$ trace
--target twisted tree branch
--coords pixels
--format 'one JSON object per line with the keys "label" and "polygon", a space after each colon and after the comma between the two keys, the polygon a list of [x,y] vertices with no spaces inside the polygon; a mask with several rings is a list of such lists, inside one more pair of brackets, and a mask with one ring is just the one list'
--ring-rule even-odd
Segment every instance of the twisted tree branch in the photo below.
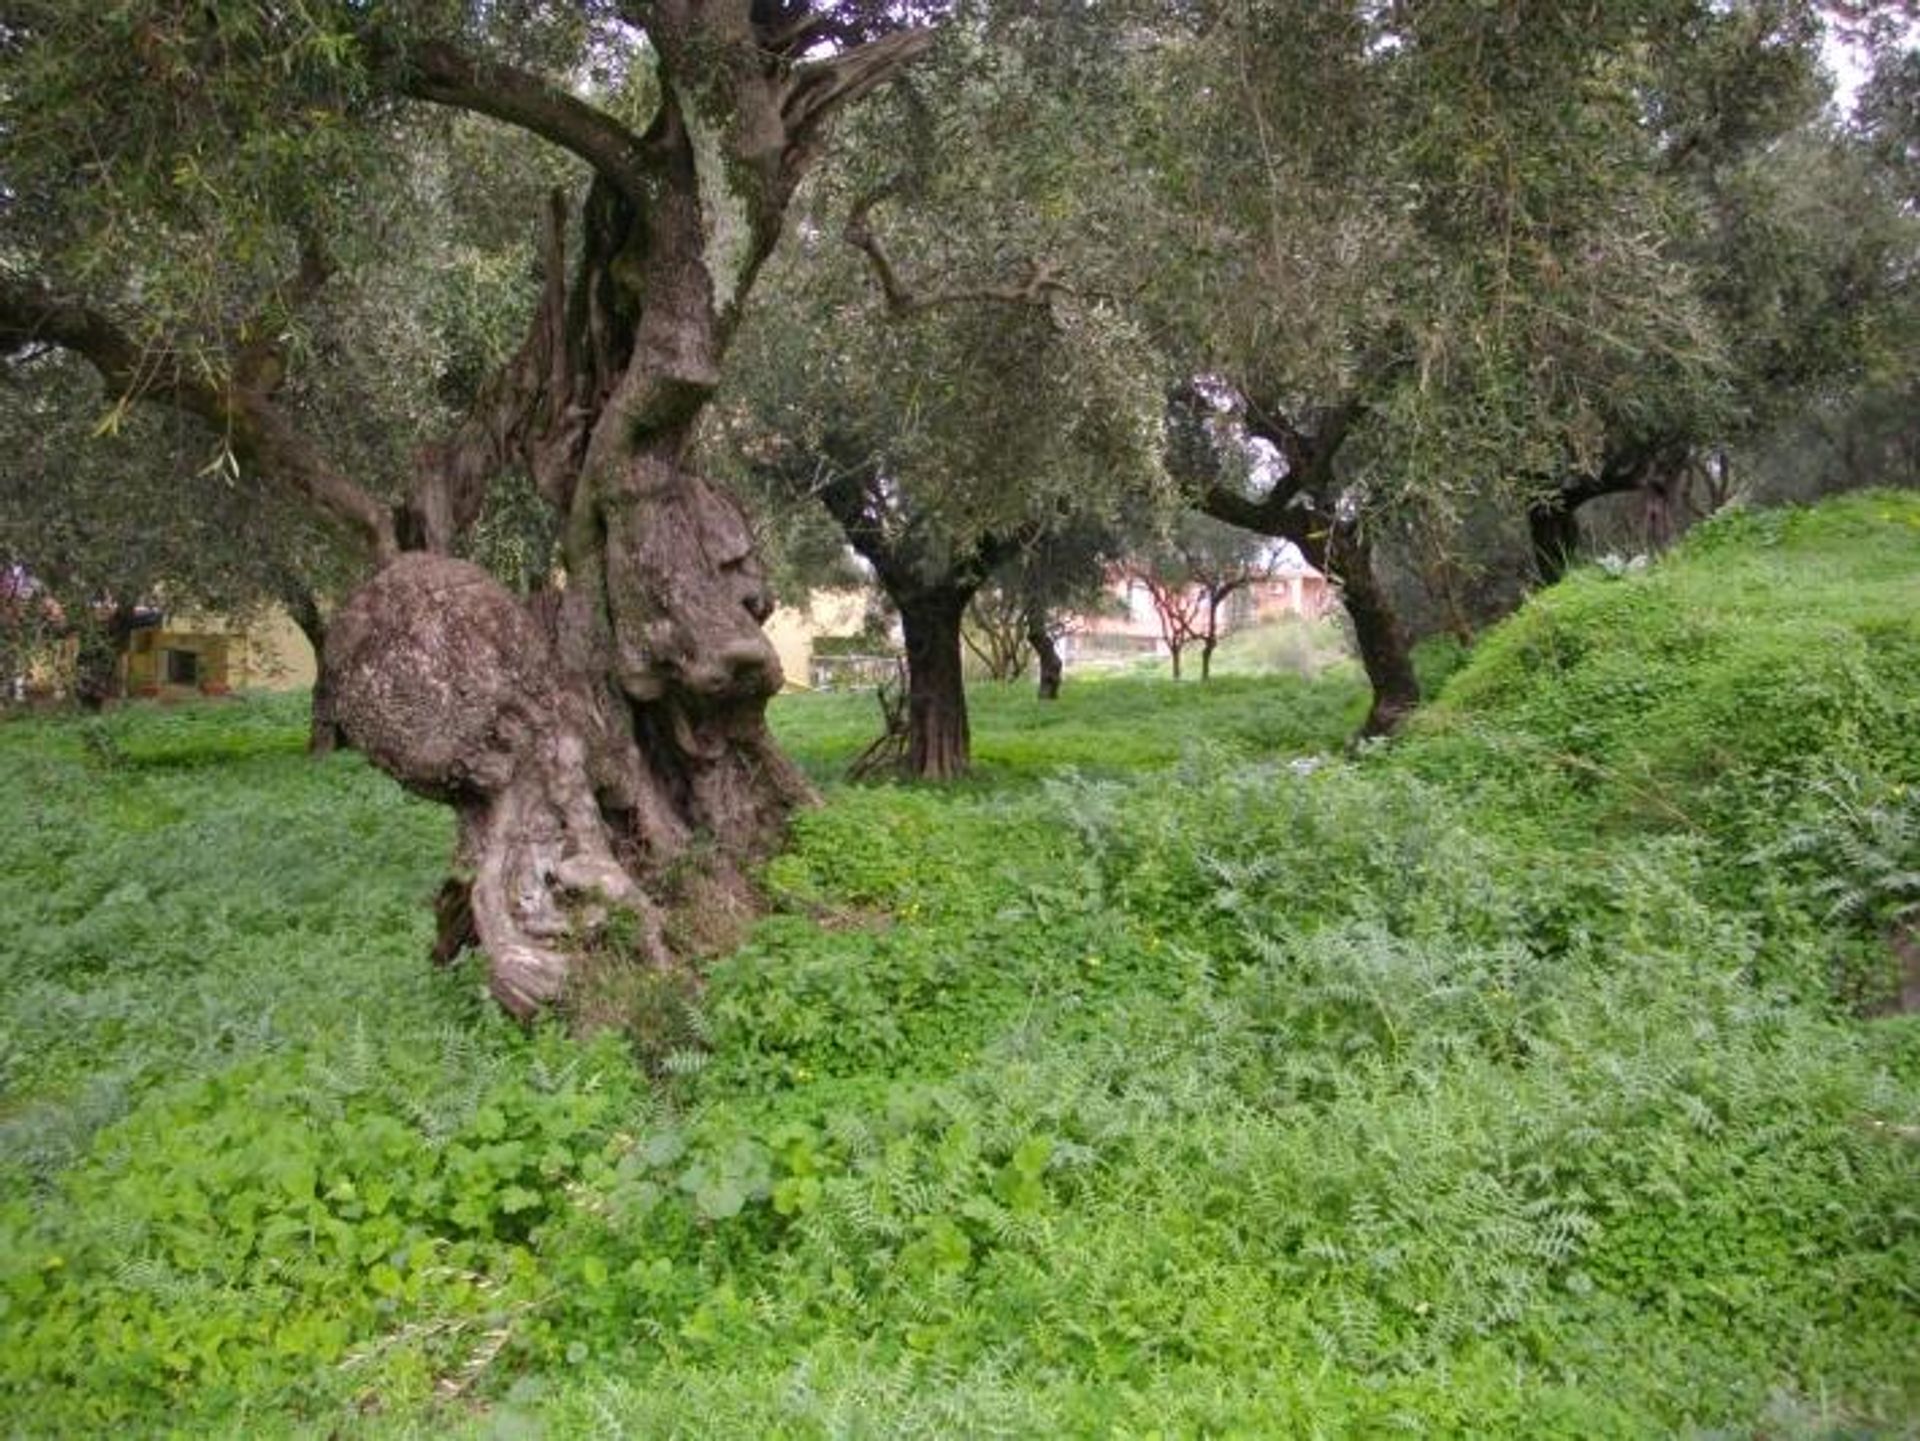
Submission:
{"label": "twisted tree branch", "polygon": [[923,292],[912,291],[901,279],[889,252],[873,229],[870,218],[871,209],[892,192],[893,186],[884,186],[855,202],[843,229],[844,240],[864,254],[882,292],[889,314],[898,318],[957,304],[988,303],[1037,306],[1047,303],[1052,296],[1074,293],[1045,262],[1030,262],[1027,278],[1016,284],[955,287]]}
{"label": "twisted tree branch", "polygon": [[848,49],[832,57],[795,66],[781,100],[781,114],[792,146],[805,151],[831,116],[892,79],[932,49],[936,33],[926,26],[904,29]]}
{"label": "twisted tree branch", "polygon": [[526,336],[517,351],[483,386],[457,427],[443,440],[422,446],[414,455],[415,478],[407,504],[407,544],[445,555],[480,516],[491,480],[516,461],[524,459],[543,498],[563,513],[569,504],[587,434],[590,410],[580,402],[568,346],[565,262],[568,209],[565,195],[557,190],[550,195],[542,233],[543,288]]}
{"label": "twisted tree branch", "polygon": [[498,61],[469,55],[446,41],[430,40],[408,48],[400,87],[414,98],[494,118],[544,138],[583,159],[639,211],[646,209],[648,159],[646,143],[613,117],[534,74]]}

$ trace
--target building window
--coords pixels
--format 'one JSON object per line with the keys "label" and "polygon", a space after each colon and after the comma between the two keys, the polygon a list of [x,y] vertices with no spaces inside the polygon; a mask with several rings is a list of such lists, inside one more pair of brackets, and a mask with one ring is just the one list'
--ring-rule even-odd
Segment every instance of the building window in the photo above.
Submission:
{"label": "building window", "polygon": [[165,680],[168,685],[195,686],[200,683],[200,656],[195,652],[168,648],[165,652]]}

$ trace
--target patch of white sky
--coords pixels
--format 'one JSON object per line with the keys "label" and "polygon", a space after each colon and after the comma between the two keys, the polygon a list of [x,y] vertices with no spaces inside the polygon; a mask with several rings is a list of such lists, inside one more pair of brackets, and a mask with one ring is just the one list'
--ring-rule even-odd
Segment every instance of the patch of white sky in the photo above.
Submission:
{"label": "patch of white sky", "polygon": [[[1850,118],[1863,88],[1871,77],[1874,55],[1873,47],[1862,35],[1829,18],[1822,43],[1822,59],[1835,80],[1833,102],[1841,118]],[[1905,19],[1894,37],[1883,37],[1882,43],[1903,49],[1911,49],[1920,45],[1920,17]]]}
{"label": "patch of white sky", "polygon": [[1842,116],[1850,115],[1860,92],[1870,74],[1871,56],[1865,46],[1843,35],[1830,24],[1823,39],[1823,60],[1835,79],[1834,102]]}

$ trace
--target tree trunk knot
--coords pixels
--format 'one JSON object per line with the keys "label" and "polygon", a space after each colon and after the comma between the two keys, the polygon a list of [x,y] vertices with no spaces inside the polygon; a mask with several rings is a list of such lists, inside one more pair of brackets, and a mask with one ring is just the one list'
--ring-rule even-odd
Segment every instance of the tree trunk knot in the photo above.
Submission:
{"label": "tree trunk knot", "polygon": [[427,553],[408,553],[389,565],[344,605],[328,636],[326,658],[339,724],[371,760],[414,791],[445,802],[496,794],[506,787],[535,743],[563,711],[562,684],[549,643],[530,613],[478,566]]}

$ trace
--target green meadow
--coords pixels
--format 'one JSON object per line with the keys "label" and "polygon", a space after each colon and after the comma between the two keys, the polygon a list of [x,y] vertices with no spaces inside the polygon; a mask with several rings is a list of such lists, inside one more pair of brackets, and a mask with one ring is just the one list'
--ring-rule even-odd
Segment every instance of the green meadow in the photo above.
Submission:
{"label": "green meadow", "polygon": [[1874,1436],[1920,1431],[1920,1019],[1898,1013],[1902,951],[1920,927],[1920,499],[1872,493],[1814,508],[1716,518],[1645,570],[1582,569],[1481,640],[1402,741],[1347,750],[1365,695],[1353,674],[1078,680],[1051,706],[1018,687],[975,690],[976,776],[947,790],[838,781],[877,723],[871,696],[804,696],[775,703],[774,725],[825,794],[762,876],[769,913],[691,994],[638,980],[596,1008],[598,1033],[516,1026],[485,999],[476,960],[435,971],[425,959],[452,824],[350,755],[307,759],[303,696],[0,724],[0,1432],[17,1435],[936,1436]]}

